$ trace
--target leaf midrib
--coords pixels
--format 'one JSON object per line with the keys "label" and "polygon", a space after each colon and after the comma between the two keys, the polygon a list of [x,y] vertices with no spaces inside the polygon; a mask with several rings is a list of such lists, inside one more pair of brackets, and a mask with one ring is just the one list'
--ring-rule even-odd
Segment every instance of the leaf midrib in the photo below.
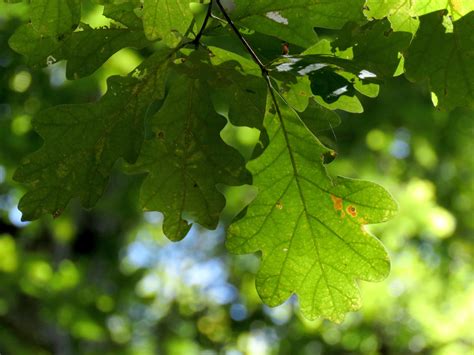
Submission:
{"label": "leaf midrib", "polygon": [[[313,229],[310,221],[308,217],[308,211],[305,197],[304,196],[299,179],[299,175],[298,171],[296,167],[296,163],[293,150],[291,147],[289,139],[288,132],[279,107],[273,92],[271,92],[277,113],[277,114],[283,134],[290,159],[292,165],[293,173],[297,185],[299,196],[304,208],[302,212],[305,214],[306,220],[311,231],[311,235],[317,256],[317,261],[321,270],[321,274],[324,279],[327,288],[331,298],[332,308],[336,307],[333,294],[329,287],[329,283],[322,264],[321,259],[318,243],[314,235]],[[290,247],[286,254],[285,259],[283,265],[284,265],[290,253]],[[294,238],[295,233],[292,233],[289,246],[291,244]],[[274,90],[270,86],[269,90]],[[298,219],[298,222],[301,217],[301,215]],[[281,278],[281,271],[279,278]],[[298,288],[301,286],[299,284]]]}

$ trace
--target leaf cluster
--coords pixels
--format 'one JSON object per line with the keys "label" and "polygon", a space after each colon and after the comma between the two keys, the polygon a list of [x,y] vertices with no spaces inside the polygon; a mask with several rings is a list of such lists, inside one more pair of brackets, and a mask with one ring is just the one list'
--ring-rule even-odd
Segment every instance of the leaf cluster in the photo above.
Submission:
{"label": "leaf cluster", "polygon": [[[303,313],[310,319],[322,316],[340,322],[345,313],[361,306],[356,280],[376,281],[385,278],[390,268],[388,255],[381,243],[365,229],[365,225],[386,221],[396,213],[397,205],[383,187],[371,182],[329,176],[325,166],[334,159],[336,153],[321,142],[321,132],[340,123],[336,110],[363,112],[360,96],[377,97],[380,85],[394,76],[404,74],[411,82],[428,84],[438,108],[474,107],[473,31],[474,15],[467,0],[430,7],[422,1],[376,1],[314,0],[276,1],[223,0],[192,2],[188,0],[100,1],[109,26],[96,29],[81,21],[82,2],[77,0],[31,0],[29,6],[30,21],[18,28],[9,41],[11,48],[25,56],[30,66],[40,68],[65,60],[67,79],[78,79],[92,74],[117,51],[129,47],[141,50],[145,57],[142,63],[127,76],[109,77],[107,93],[96,102],[56,106],[41,112],[32,122],[45,144],[24,160],[14,177],[28,189],[19,206],[26,221],[48,214],[58,217],[72,199],[78,198],[85,208],[93,207],[104,192],[114,166],[119,161],[126,161],[126,172],[146,174],[140,196],[142,209],[164,213],[164,233],[174,242],[184,238],[194,223],[215,230],[226,202],[220,187],[253,184],[258,190],[257,197],[229,228],[227,248],[234,253],[262,252],[262,264],[257,277],[257,289],[263,301],[272,306],[282,303],[294,292],[298,295]],[[260,139],[248,164],[240,152],[224,142],[220,134],[226,124],[255,128],[260,131]]]}

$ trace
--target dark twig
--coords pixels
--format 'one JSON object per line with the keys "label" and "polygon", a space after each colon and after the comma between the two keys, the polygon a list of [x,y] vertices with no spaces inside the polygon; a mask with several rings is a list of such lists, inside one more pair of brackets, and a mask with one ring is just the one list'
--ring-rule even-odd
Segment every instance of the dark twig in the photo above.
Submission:
{"label": "dark twig", "polygon": [[[230,18],[226,11],[219,0],[216,0],[216,2],[227,22],[231,27],[253,59],[260,68],[262,73],[262,75],[266,82],[271,98],[276,110],[277,115],[281,124],[288,147],[289,145],[289,139],[282,113],[276,95],[278,95],[283,102],[291,108],[287,101],[281,96],[277,89],[273,87],[271,78],[269,74],[268,70],[258,57],[254,51],[249,44],[241,34]],[[293,153],[290,148],[289,152],[293,167],[294,171],[297,176],[296,165],[294,158]],[[298,117],[300,116],[293,110]]]}
{"label": "dark twig", "polygon": [[242,43],[253,59],[260,68],[264,77],[267,78],[268,76],[268,71],[264,64],[261,61],[257,55],[246,40],[241,34],[227,13],[220,0],[216,0],[217,5],[219,8],[221,12],[232,29]]}
{"label": "dark twig", "polygon": [[212,14],[212,8],[213,0],[210,0],[207,11],[206,16],[200,29],[198,33],[192,42],[193,44],[198,45],[201,38],[207,25],[208,21]]}
{"label": "dark twig", "polygon": [[[225,9],[219,0],[215,0],[218,7],[225,18],[226,22],[229,24],[233,31],[242,43],[255,62],[261,69],[262,75],[266,82],[270,95],[272,101],[275,107],[276,113],[279,119],[282,129],[289,151],[289,153],[295,176],[298,176],[294,154],[290,147],[288,134],[280,107],[277,99],[277,95],[295,114],[304,126],[304,124],[296,111],[286,100],[273,85],[269,72],[250,45],[242,35],[235,25]],[[301,186],[297,178],[297,183],[301,194]],[[301,195],[302,200],[304,201],[304,197]]]}

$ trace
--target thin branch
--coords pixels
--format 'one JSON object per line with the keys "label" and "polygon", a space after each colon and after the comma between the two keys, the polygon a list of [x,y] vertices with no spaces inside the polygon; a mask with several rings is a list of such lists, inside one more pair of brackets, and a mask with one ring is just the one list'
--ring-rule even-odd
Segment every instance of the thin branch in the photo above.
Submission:
{"label": "thin branch", "polygon": [[268,71],[264,64],[261,61],[250,45],[242,35],[235,25],[232,20],[227,13],[220,0],[216,0],[217,5],[228,23],[234,32],[242,43],[253,59],[260,68],[264,77],[268,77]]}
{"label": "thin branch", "polygon": [[[266,82],[269,91],[278,116],[283,125],[283,120],[280,108],[276,97],[275,92],[280,96],[281,96],[278,92],[273,86],[271,80],[268,70],[259,58],[248,42],[246,40],[235,25],[225,9],[222,5],[220,0],[216,0],[217,5],[225,18],[227,22],[231,27],[233,31],[237,36],[240,40],[257,65],[260,67],[262,74]],[[285,102],[287,101],[283,99]]]}
{"label": "thin branch", "polygon": [[212,14],[212,8],[213,0],[210,0],[207,11],[206,16],[200,29],[198,33],[192,42],[193,44],[198,45],[201,38],[207,25],[208,21]]}

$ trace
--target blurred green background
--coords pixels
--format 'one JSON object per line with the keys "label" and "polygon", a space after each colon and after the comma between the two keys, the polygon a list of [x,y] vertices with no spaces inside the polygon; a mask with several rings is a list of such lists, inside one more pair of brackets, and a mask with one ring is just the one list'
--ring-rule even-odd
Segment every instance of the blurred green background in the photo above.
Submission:
{"label": "blurred green background", "polygon": [[[341,325],[319,320],[310,322],[300,317],[296,297],[275,308],[264,307],[255,291],[254,278],[259,262],[257,255],[232,256],[224,248],[224,227],[247,199],[252,198],[252,190],[244,188],[224,189],[228,199],[221,226],[215,232],[194,228],[184,241],[173,244],[162,235],[160,213],[139,213],[137,197],[143,176],[129,176],[119,172],[119,163],[104,197],[93,211],[84,211],[75,201],[62,217],[55,220],[47,217],[33,223],[24,223],[16,206],[23,192],[22,187],[12,181],[12,176],[22,157],[38,148],[42,141],[31,129],[31,119],[39,110],[62,103],[77,103],[95,100],[105,91],[105,78],[113,74],[126,74],[141,61],[140,53],[125,49],[116,54],[93,76],[73,82],[65,80],[65,63],[58,63],[42,70],[32,70],[24,65],[24,59],[9,49],[7,39],[25,18],[23,5],[0,5],[0,354],[232,354],[470,354],[474,353],[474,113],[468,111],[440,112],[433,108],[429,94],[400,77],[384,85],[377,99],[363,101],[365,112],[359,115],[343,114],[341,125],[321,132],[321,136],[337,149],[338,158],[328,166],[329,173],[372,180],[385,186],[400,203],[400,214],[391,222],[371,227],[387,247],[392,259],[392,270],[388,279],[378,284],[360,283],[364,307],[358,312],[349,314]],[[226,140],[248,152],[249,139],[246,130],[227,129]],[[101,26],[100,8],[91,6],[86,13],[88,23]]]}

